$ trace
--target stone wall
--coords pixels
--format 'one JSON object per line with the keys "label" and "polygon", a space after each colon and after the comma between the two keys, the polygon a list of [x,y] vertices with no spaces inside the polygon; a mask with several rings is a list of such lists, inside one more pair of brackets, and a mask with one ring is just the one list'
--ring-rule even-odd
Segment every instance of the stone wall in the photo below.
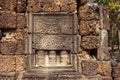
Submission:
{"label": "stone wall", "polygon": [[[103,12],[103,8],[100,6],[94,6],[92,7],[87,5],[87,1],[85,0],[34,0],[0,0],[0,52],[0,79],[5,80],[120,80],[120,75],[119,77],[120,71],[120,66],[117,62],[115,65],[114,60],[111,65],[111,63],[108,50],[108,39],[108,35],[106,27],[108,27],[104,25]],[[28,14],[31,13],[39,13],[42,12],[59,12],[76,13],[78,18],[78,29],[77,36],[78,34],[80,40],[79,41],[80,45],[79,46],[79,52],[75,55],[77,55],[77,62],[78,64],[77,68],[78,68],[76,72],[67,72],[53,73],[51,74],[45,73],[27,72],[28,65],[27,67],[28,60],[27,55],[28,57],[28,53],[26,53],[26,41],[28,37],[29,32],[28,31],[29,26],[28,25]]]}

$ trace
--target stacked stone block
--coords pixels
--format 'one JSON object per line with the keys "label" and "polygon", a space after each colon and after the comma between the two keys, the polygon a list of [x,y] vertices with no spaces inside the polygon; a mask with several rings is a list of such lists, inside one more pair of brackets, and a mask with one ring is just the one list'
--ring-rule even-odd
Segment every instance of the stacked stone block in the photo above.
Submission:
{"label": "stacked stone block", "polygon": [[[96,79],[94,80],[112,80],[111,73],[112,72],[110,59],[108,51],[108,43],[107,45],[108,38],[108,34],[106,29],[104,28],[108,26],[104,26],[103,19],[104,21],[103,13],[101,9],[101,6],[88,6],[87,4],[87,0],[81,0],[79,4],[81,4],[78,6],[78,10],[79,26],[79,33],[81,37],[81,42],[80,46],[82,51],[81,51],[79,55],[80,55],[80,63],[82,67],[81,70],[82,68],[82,74],[88,78],[90,80],[89,77],[93,77],[92,78],[92,80]],[[81,56],[84,56],[84,58],[81,58]],[[84,79],[86,80],[88,80],[86,79]]]}
{"label": "stacked stone block", "polygon": [[111,64],[113,64],[112,67],[113,68],[112,71],[112,75],[114,80],[120,80],[120,63],[118,63],[114,61],[115,62]]}
{"label": "stacked stone block", "polygon": [[[1,33],[0,48],[0,71],[1,73],[21,71],[25,70],[26,66],[26,62],[25,45],[25,35],[22,35],[25,33],[26,23],[26,19],[25,15],[26,9],[26,4],[27,4],[26,0],[0,0],[0,29]],[[0,79],[2,79],[1,77]]]}
{"label": "stacked stone block", "polygon": [[[50,76],[47,74],[35,73],[31,72],[22,74],[21,71],[26,71],[27,65],[26,66],[27,60],[27,54],[29,54],[25,52],[26,46],[25,47],[28,31],[28,26],[29,28],[27,21],[28,17],[28,13],[51,12],[66,12],[70,13],[71,12],[76,13],[77,11],[78,17],[78,24],[79,28],[78,31],[80,32],[76,33],[79,35],[81,41],[80,42],[79,48],[80,48],[79,52],[77,56],[78,64],[78,73],[74,75],[69,72],[70,73],[62,73],[59,75],[52,75],[53,79],[50,80],[56,80],[58,76],[58,79],[63,80],[114,80],[120,80],[120,75],[119,77],[120,71],[120,65],[118,64],[114,66],[112,71],[110,59],[108,52],[108,46],[107,42],[108,40],[107,38],[108,34],[103,22],[103,15],[98,6],[96,7],[88,6],[87,4],[87,0],[77,0],[0,0],[0,50],[0,78],[1,79],[5,80],[7,76],[8,78],[6,79],[14,80],[29,80],[33,79],[42,80],[49,79],[46,77]],[[111,75],[113,75],[113,79],[112,79]],[[113,71],[113,74],[110,73]],[[75,77],[75,76],[79,76],[80,77]]]}

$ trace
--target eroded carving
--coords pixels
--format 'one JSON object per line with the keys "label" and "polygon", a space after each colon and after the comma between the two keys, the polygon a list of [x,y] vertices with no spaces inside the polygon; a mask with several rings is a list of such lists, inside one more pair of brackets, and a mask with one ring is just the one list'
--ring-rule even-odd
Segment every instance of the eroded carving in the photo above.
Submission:
{"label": "eroded carving", "polygon": [[49,15],[51,14],[47,15],[48,14],[44,15],[40,15],[42,16],[35,15],[34,18],[34,25],[33,23],[34,27],[34,33],[41,33],[56,34],[73,34],[74,30],[73,32],[74,28],[73,30],[74,27],[72,26],[74,25],[73,21],[73,17],[70,15],[59,15],[61,14],[57,15],[59,14]]}

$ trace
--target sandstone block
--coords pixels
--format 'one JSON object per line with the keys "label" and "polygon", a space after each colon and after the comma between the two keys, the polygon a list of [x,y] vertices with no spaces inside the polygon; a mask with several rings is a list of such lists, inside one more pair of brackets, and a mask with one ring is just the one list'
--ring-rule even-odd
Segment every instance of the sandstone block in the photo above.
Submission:
{"label": "sandstone block", "polygon": [[102,75],[103,76],[111,76],[112,67],[111,66],[111,62],[109,61],[99,61],[98,64],[99,65],[98,69],[98,73]]}
{"label": "sandstone block", "polygon": [[26,10],[27,1],[25,0],[18,0],[17,3],[17,12],[22,13],[24,13]]}
{"label": "sandstone block", "polygon": [[107,61],[111,58],[110,57],[108,49],[108,32],[105,30],[101,30],[100,35],[100,44],[98,49],[97,58],[99,60],[104,61],[102,60]]}
{"label": "sandstone block", "polygon": [[98,34],[96,32],[96,28],[99,28],[100,27],[100,23],[99,20],[94,20],[86,21],[82,20],[81,22],[80,20],[80,35],[89,35],[93,34],[91,35]]}
{"label": "sandstone block", "polygon": [[[15,12],[7,11],[2,11],[0,17],[0,29],[12,29],[16,28],[16,13]],[[3,0],[3,1],[4,1],[5,0]]]}
{"label": "sandstone block", "polygon": [[112,77],[102,77],[102,80],[112,80]]}
{"label": "sandstone block", "polygon": [[[76,11],[76,9],[77,5],[76,0],[60,0],[60,5],[59,3],[60,9],[60,11],[64,11],[67,12],[65,11],[72,12]],[[57,3],[56,2],[56,4],[57,4]]]}
{"label": "sandstone block", "polygon": [[111,65],[112,67],[116,67],[118,64],[116,61],[112,60],[111,61]]}
{"label": "sandstone block", "polygon": [[92,76],[97,74],[97,71],[98,65],[96,61],[84,60],[81,62],[82,70],[82,72],[83,74],[88,76]]}
{"label": "sandstone block", "polygon": [[87,80],[102,80],[101,77],[102,76],[93,76],[95,77],[92,76],[87,78],[89,79]]}
{"label": "sandstone block", "polygon": [[115,78],[114,80],[120,80],[120,76],[119,78]]}
{"label": "sandstone block", "polygon": [[16,71],[21,71],[25,70],[26,66],[26,56],[24,55],[17,55],[16,58]]}
{"label": "sandstone block", "polygon": [[81,42],[81,47],[83,47],[85,49],[93,49],[98,48],[99,44],[99,40],[97,36],[83,36]]}
{"label": "sandstone block", "polygon": [[26,21],[25,14],[21,13],[18,13],[17,16],[17,28],[20,29],[24,29],[22,28],[26,27],[27,22]]}
{"label": "sandstone block", "polygon": [[16,54],[25,54],[25,41],[23,39],[22,41],[18,41],[17,43]]}
{"label": "sandstone block", "polygon": [[[120,77],[120,63],[115,67],[113,67],[113,72],[112,73],[113,77]],[[119,79],[118,78],[118,80],[119,80]]]}
{"label": "sandstone block", "polygon": [[99,8],[92,7],[88,6],[84,5],[86,6],[81,6],[79,9],[79,14],[78,15],[79,19],[84,20],[94,20],[92,19],[96,20],[99,20],[100,19]]}
{"label": "sandstone block", "polygon": [[10,41],[9,42],[7,41],[3,42],[1,42],[0,46],[1,44],[0,48],[1,46],[1,54],[15,54],[17,46],[16,48],[17,45],[16,42]]}
{"label": "sandstone block", "polygon": [[87,4],[87,0],[77,0],[80,2],[79,6]]}
{"label": "sandstone block", "polygon": [[0,30],[0,39],[1,39],[3,34],[2,30]]}
{"label": "sandstone block", "polygon": [[15,77],[15,73],[13,72],[8,72],[6,73],[0,73],[0,79],[3,80],[15,80],[14,75]]}
{"label": "sandstone block", "polygon": [[74,0],[28,0],[28,4],[27,11],[30,12],[34,12],[47,11],[54,11],[52,12],[57,11],[75,11],[76,9],[76,1]]}
{"label": "sandstone block", "polygon": [[82,76],[84,77],[80,78],[80,80],[101,80],[101,76]]}
{"label": "sandstone block", "polygon": [[0,72],[4,72],[15,71],[15,57],[13,56],[7,55],[9,56],[4,55],[0,55]]}
{"label": "sandstone block", "polygon": [[16,3],[17,5],[16,0],[0,0],[0,6],[3,10],[7,10],[14,11],[16,8]]}

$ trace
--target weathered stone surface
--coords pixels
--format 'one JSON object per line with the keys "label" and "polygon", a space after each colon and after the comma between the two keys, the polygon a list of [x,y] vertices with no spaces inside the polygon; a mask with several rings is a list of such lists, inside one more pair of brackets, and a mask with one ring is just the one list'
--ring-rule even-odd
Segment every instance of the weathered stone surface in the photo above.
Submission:
{"label": "weathered stone surface", "polygon": [[22,41],[18,41],[17,44],[16,53],[14,54],[25,54],[25,41],[23,39]]}
{"label": "weathered stone surface", "polygon": [[16,58],[16,71],[22,71],[26,69],[26,58],[28,58],[24,55],[17,55]]}
{"label": "weathered stone surface", "polygon": [[17,0],[17,12],[22,13],[20,12],[25,12],[26,10],[27,0]]}
{"label": "weathered stone surface", "polygon": [[110,61],[99,61],[98,64],[99,65],[98,69],[98,73],[102,75],[103,76],[111,76],[111,70],[112,72],[111,68],[112,70],[111,63]]}
{"label": "weathered stone surface", "polygon": [[1,39],[3,35],[2,30],[0,30],[0,39]]}
{"label": "weathered stone surface", "polygon": [[78,14],[79,19],[84,20],[94,20],[92,19],[97,20],[100,18],[99,12],[99,9],[94,7],[87,6],[85,5],[86,6],[81,6],[79,9],[79,16]]}
{"label": "weathered stone surface", "polygon": [[120,80],[120,76],[119,78],[115,78],[114,80]]}
{"label": "weathered stone surface", "polygon": [[[21,42],[24,41],[26,38],[25,38],[26,34],[25,31],[23,29],[19,29],[20,31],[18,31],[12,34],[14,34],[14,37],[17,42],[19,43],[20,40]],[[22,31],[21,31],[22,30]]]}
{"label": "weathered stone surface", "polygon": [[16,50],[17,47],[15,46],[17,45],[16,42],[11,41],[7,42],[9,41],[4,41],[3,43],[2,41],[0,45],[1,49],[1,54],[15,54]]}
{"label": "weathered stone surface", "polygon": [[116,67],[118,64],[116,61],[112,60],[111,61],[111,65],[112,67]]}
{"label": "weathered stone surface", "polygon": [[[77,5],[76,0],[59,0],[60,5],[59,3],[60,9],[60,11],[66,11],[64,12],[68,11],[73,12],[71,11],[76,11],[76,9]],[[57,2],[56,3],[57,5]]]}
{"label": "weathered stone surface", "polygon": [[88,76],[92,76],[97,74],[97,71],[98,65],[96,61],[91,61],[93,60],[89,61],[91,60],[84,60],[81,62],[82,68],[82,72],[83,74]]}
{"label": "weathered stone surface", "polygon": [[0,0],[0,6],[3,10],[7,10],[14,11],[16,8],[16,0]]}
{"label": "weathered stone surface", "polygon": [[15,57],[13,56],[7,55],[9,56],[4,55],[0,55],[0,72],[4,72],[15,71]]}
{"label": "weathered stone surface", "polygon": [[90,60],[91,58],[90,54],[89,56],[89,51],[81,51],[81,53],[79,55],[80,60]]}
{"label": "weathered stone surface", "polygon": [[92,35],[96,34],[96,28],[99,28],[100,27],[100,23],[99,20],[95,20],[87,21],[81,20],[80,23],[80,35],[89,35],[94,34]]}
{"label": "weathered stone surface", "polygon": [[78,0],[79,2],[78,1],[79,5],[79,6],[87,4],[87,0]]}
{"label": "weathered stone surface", "polygon": [[76,9],[76,1],[74,0],[56,0],[58,1],[54,0],[28,0],[28,4],[27,11],[29,12],[33,12],[46,11],[75,11]]}
{"label": "weathered stone surface", "polygon": [[99,60],[104,61],[102,60],[107,61],[111,58],[110,57],[108,49],[108,32],[105,30],[101,30],[100,35],[100,44],[98,49],[97,58]]}
{"label": "weathered stone surface", "polygon": [[102,77],[102,80],[112,80],[112,77]]}
{"label": "weathered stone surface", "polygon": [[78,80],[102,80],[101,77],[101,76],[96,75],[94,76],[81,76],[83,77]]}
{"label": "weathered stone surface", "polygon": [[[6,29],[13,28],[11,29],[16,28],[16,13],[15,12],[7,11],[2,11],[0,17],[0,29],[3,28],[1,29]],[[3,1],[4,1],[5,0],[3,0]]]}
{"label": "weathered stone surface", "polygon": [[102,23],[103,27],[102,28],[106,30],[110,30],[109,15],[109,9],[105,7],[101,6],[100,6],[99,10],[100,9],[101,20],[103,24]]}
{"label": "weathered stone surface", "polygon": [[99,44],[99,41],[98,36],[83,36],[81,42],[81,47],[83,47],[85,49],[93,49],[98,48]]}
{"label": "weathered stone surface", "polygon": [[102,80],[101,77],[102,76],[92,76],[87,78],[89,79],[87,80]]}
{"label": "weathered stone surface", "polygon": [[[120,63],[115,67],[113,67],[112,73],[113,77],[120,77]],[[119,80],[119,79],[118,78],[118,80]]]}
{"label": "weathered stone surface", "polygon": [[43,73],[30,72],[25,72],[23,75],[23,80],[36,80],[34,79],[41,80],[47,80],[48,78],[48,74],[46,73],[47,74]]}
{"label": "weathered stone surface", "polygon": [[24,13],[18,13],[17,16],[17,28],[20,29],[24,29],[22,28],[26,27],[27,23],[26,18]]}
{"label": "weathered stone surface", "polygon": [[120,62],[120,53],[117,49],[116,51],[112,52],[114,51],[111,51],[110,54],[111,59],[115,60],[116,62]]}
{"label": "weathered stone surface", "polygon": [[81,75],[75,72],[61,72],[49,73],[45,73],[35,72],[31,71],[33,72],[28,72],[24,73],[23,78],[23,79],[28,80],[32,79],[33,80],[84,80],[80,78],[82,78]]}
{"label": "weathered stone surface", "polygon": [[17,80],[13,77],[15,76],[15,72],[6,72],[4,73],[0,73],[0,80]]}

